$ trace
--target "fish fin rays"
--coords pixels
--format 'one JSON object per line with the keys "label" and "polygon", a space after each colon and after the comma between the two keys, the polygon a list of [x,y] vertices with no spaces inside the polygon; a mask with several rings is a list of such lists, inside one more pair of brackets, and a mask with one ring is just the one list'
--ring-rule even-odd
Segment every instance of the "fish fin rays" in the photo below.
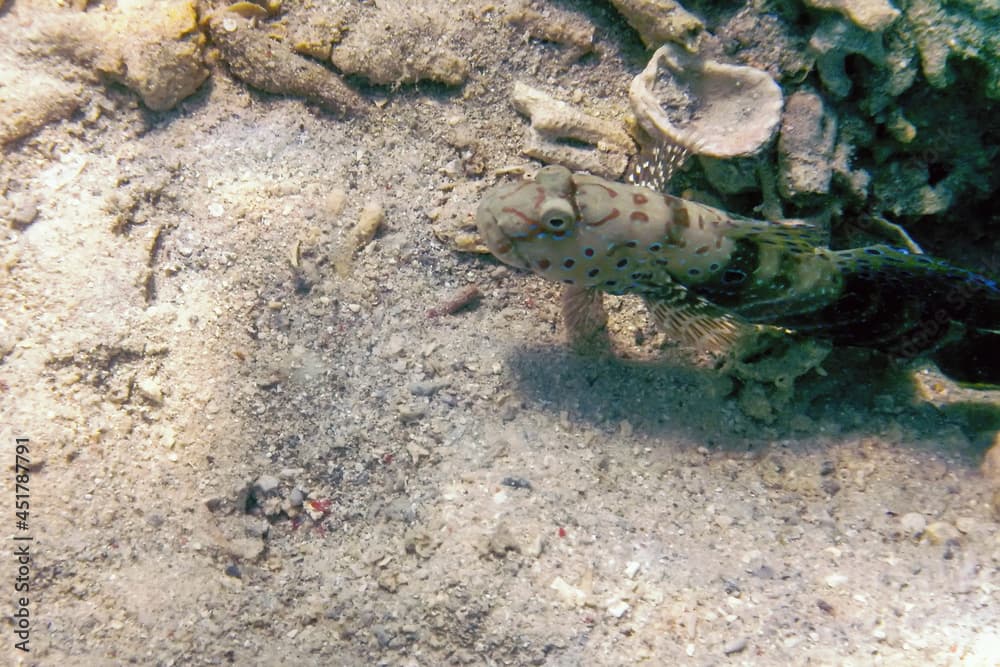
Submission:
{"label": "fish fin rays", "polygon": [[652,318],[659,329],[684,344],[705,351],[720,352],[730,348],[737,339],[748,330],[748,326],[733,315],[699,296],[679,286],[672,289],[664,290],[657,294],[643,296]]}
{"label": "fish fin rays", "polygon": [[611,348],[607,328],[608,315],[603,303],[603,292],[594,288],[586,288],[573,285],[565,285],[561,297],[562,313],[569,343],[574,350],[583,354],[604,352]]}
{"label": "fish fin rays", "polygon": [[669,185],[673,177],[686,161],[691,153],[689,149],[675,144],[662,145],[656,144],[652,148],[641,151],[635,159],[626,176],[626,181],[634,185],[646,187],[658,192],[668,193]]}

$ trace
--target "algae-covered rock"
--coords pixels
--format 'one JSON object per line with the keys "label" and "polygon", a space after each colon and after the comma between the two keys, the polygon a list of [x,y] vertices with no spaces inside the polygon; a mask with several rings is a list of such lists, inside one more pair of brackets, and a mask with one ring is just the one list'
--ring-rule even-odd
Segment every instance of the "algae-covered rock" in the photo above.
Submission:
{"label": "algae-covered rock", "polygon": [[759,328],[753,333],[739,339],[721,366],[721,372],[733,378],[737,387],[739,406],[745,415],[770,424],[793,398],[795,381],[813,370],[822,373],[821,365],[833,348],[829,343],[815,339],[794,337],[782,331],[769,328]]}
{"label": "algae-covered rock", "polygon": [[929,184],[930,176],[928,169],[923,165],[912,163],[893,162],[880,170],[873,184],[873,190],[876,206],[882,211],[887,211],[896,216],[924,216],[942,213],[950,207],[954,198],[951,181],[946,179],[933,185]]}
{"label": "algae-covered rock", "polygon": [[47,124],[69,117],[78,110],[84,101],[82,84],[68,81],[52,76],[40,69],[28,68],[0,59],[0,148],[11,142],[24,138]]}
{"label": "algae-covered rock", "polygon": [[791,95],[786,102],[778,144],[778,187],[782,196],[788,199],[806,195],[826,194],[829,190],[833,171],[832,160],[836,137],[836,118],[825,106],[821,96],[811,90],[800,90]]}
{"label": "algae-covered rock", "polygon": [[194,2],[187,0],[165,1],[153,3],[141,0],[126,2],[120,0],[117,7],[123,14],[121,26],[129,37],[121,42],[121,54],[124,70],[120,76],[125,85],[138,93],[147,107],[159,111],[170,109],[195,92],[209,75],[203,61],[204,36],[197,28],[197,19]]}

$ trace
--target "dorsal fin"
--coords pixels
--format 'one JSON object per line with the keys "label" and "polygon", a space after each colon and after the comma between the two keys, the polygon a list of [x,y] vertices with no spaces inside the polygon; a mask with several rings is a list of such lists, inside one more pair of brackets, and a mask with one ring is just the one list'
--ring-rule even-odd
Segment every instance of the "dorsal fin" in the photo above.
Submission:
{"label": "dorsal fin", "polygon": [[663,145],[655,144],[650,148],[642,150],[635,159],[626,177],[626,181],[632,184],[647,187],[658,192],[668,193],[668,186],[673,176],[683,165],[690,154],[687,148],[674,144]]}
{"label": "dorsal fin", "polygon": [[780,247],[786,247],[793,252],[808,252],[815,248],[826,248],[829,242],[827,232],[822,228],[798,219],[792,219],[777,221],[765,221],[748,218],[734,214],[729,214],[729,218],[736,224],[727,232],[727,236],[736,239],[746,239],[756,243],[762,243]]}

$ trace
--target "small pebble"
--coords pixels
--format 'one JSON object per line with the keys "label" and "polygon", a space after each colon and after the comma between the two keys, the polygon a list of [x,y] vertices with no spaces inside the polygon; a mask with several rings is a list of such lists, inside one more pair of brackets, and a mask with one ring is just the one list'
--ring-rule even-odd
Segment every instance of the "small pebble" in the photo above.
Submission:
{"label": "small pebble", "polygon": [[836,573],[827,576],[824,581],[828,587],[832,588],[836,588],[844,584],[848,581],[848,577],[845,575]]}
{"label": "small pebble", "polygon": [[960,533],[967,534],[974,532],[976,528],[976,523],[975,519],[968,517],[960,517],[955,522],[955,526]]}
{"label": "small pebble", "polygon": [[151,378],[147,378],[139,381],[136,385],[136,389],[139,395],[149,403],[156,406],[162,405],[163,401],[163,394],[159,384]]}
{"label": "small pebble", "polygon": [[254,483],[254,490],[260,494],[267,494],[272,492],[278,488],[280,481],[276,476],[270,475],[263,475]]}
{"label": "small pebble", "polygon": [[607,613],[615,618],[620,618],[629,611],[631,605],[621,600],[614,600],[607,608]]}
{"label": "small pebble", "polygon": [[580,606],[586,601],[587,595],[583,590],[568,583],[560,577],[556,577],[550,585],[550,588],[556,591],[562,598],[564,602],[573,606]]}
{"label": "small pebble", "polygon": [[384,220],[384,211],[380,204],[376,203],[369,203],[364,206],[361,212],[357,223],[354,230],[353,247],[359,249],[367,245],[374,237]]}
{"label": "small pebble", "polygon": [[926,519],[921,513],[911,512],[902,516],[900,520],[900,526],[902,531],[910,538],[919,538],[923,533],[926,528]]}
{"label": "small pebble", "polygon": [[936,545],[943,544],[950,541],[957,541],[961,535],[954,525],[944,521],[936,521],[927,526],[925,533],[931,543]]}
{"label": "small pebble", "polygon": [[402,422],[407,423],[419,420],[426,414],[426,410],[423,406],[410,404],[401,406],[398,413],[399,418]]}
{"label": "small pebble", "polygon": [[426,397],[431,396],[441,389],[448,386],[449,382],[444,379],[437,379],[410,383],[408,389],[412,395]]}
{"label": "small pebble", "polygon": [[9,216],[10,225],[15,229],[24,229],[33,223],[37,217],[39,213],[36,202],[30,200],[23,200],[15,205]]}
{"label": "small pebble", "polygon": [[640,563],[633,561],[629,561],[626,565],[624,573],[627,578],[631,579],[635,577],[638,572],[640,568]]}
{"label": "small pebble", "polygon": [[723,648],[723,653],[726,655],[730,655],[742,652],[748,646],[748,640],[746,637],[742,637],[728,642]]}

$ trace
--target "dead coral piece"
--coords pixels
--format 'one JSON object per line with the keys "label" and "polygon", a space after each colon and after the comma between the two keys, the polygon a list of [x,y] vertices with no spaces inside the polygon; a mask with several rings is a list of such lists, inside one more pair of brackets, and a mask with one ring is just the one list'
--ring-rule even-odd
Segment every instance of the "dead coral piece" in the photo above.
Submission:
{"label": "dead coral piece", "polygon": [[40,54],[61,56],[121,83],[138,93],[147,107],[159,111],[170,109],[197,90],[210,74],[203,61],[205,37],[198,29],[194,3],[190,0],[121,0],[114,11],[103,13],[56,13],[40,16],[35,48]]}
{"label": "dead coral piece", "polygon": [[899,17],[900,13],[888,0],[804,0],[804,4],[817,9],[832,10],[839,12],[865,31],[880,32],[889,26]]}
{"label": "dead coral piece", "polygon": [[694,51],[704,26],[698,18],[689,12],[679,3],[673,0],[611,0],[611,2],[638,33],[644,44],[650,48],[659,46],[667,42],[673,42],[681,45],[690,51]]}
{"label": "dead coral piece", "polygon": [[778,187],[782,196],[789,199],[806,195],[825,194],[829,191],[833,170],[832,161],[836,137],[836,117],[824,107],[823,99],[815,92],[801,89],[789,97],[782,118],[781,132],[778,143],[778,166],[779,170]]}
{"label": "dead coral piece", "polygon": [[331,58],[334,65],[346,74],[363,76],[374,85],[396,85],[426,80],[453,86],[462,84],[468,76],[469,68],[465,60],[445,45],[447,8],[428,6],[384,1],[378,3],[378,12],[351,26],[344,40],[333,47]]}
{"label": "dead coral piece", "polygon": [[1000,100],[1000,2],[978,0],[953,0],[947,3],[940,0],[908,0],[905,9],[905,19],[910,25],[921,60],[922,70],[929,83],[936,88],[943,88],[950,84],[954,77],[948,66],[948,58],[953,55],[962,60],[978,60],[987,70],[985,90],[987,97]]}
{"label": "dead coral piece", "polygon": [[195,92],[210,74],[202,61],[205,37],[197,28],[197,18],[194,3],[189,1],[152,3],[135,0],[130,3],[118,2],[119,10],[127,11],[131,6],[135,11],[128,15],[126,30],[118,34],[129,35],[121,42],[124,67],[122,78],[125,85],[138,93],[147,107],[159,111],[170,109]]}
{"label": "dead coral piece", "polygon": [[650,135],[691,149],[699,154],[723,158],[754,155],[773,138],[781,119],[782,95],[779,86],[765,71],[750,67],[724,64],[686,53],[678,46],[667,44],[656,51],[645,69],[634,79],[629,92],[630,101],[640,126]]}
{"label": "dead coral piece", "polygon": [[214,44],[218,46],[222,57],[232,74],[249,85],[269,93],[299,96],[316,103],[334,113],[346,115],[362,110],[365,104],[362,98],[350,88],[333,72],[297,54],[287,42],[273,39],[266,31],[258,27],[255,19],[244,18],[240,13],[224,10],[208,18],[207,24]]}
{"label": "dead coral piece", "polygon": [[[573,170],[585,171],[615,179],[619,179],[627,167],[629,156],[635,152],[635,144],[623,127],[613,122],[591,116],[568,104],[558,100],[539,90],[517,81],[514,86],[512,97],[515,109],[531,118],[531,127],[523,153],[547,163],[561,164]],[[596,151],[567,145],[564,140],[574,140],[596,146]]]}
{"label": "dead coral piece", "polygon": [[523,1],[506,13],[505,18],[507,23],[525,30],[532,38],[564,45],[569,47],[568,60],[574,61],[593,50],[595,27],[578,15],[548,7],[541,12],[532,8],[529,2]]}

